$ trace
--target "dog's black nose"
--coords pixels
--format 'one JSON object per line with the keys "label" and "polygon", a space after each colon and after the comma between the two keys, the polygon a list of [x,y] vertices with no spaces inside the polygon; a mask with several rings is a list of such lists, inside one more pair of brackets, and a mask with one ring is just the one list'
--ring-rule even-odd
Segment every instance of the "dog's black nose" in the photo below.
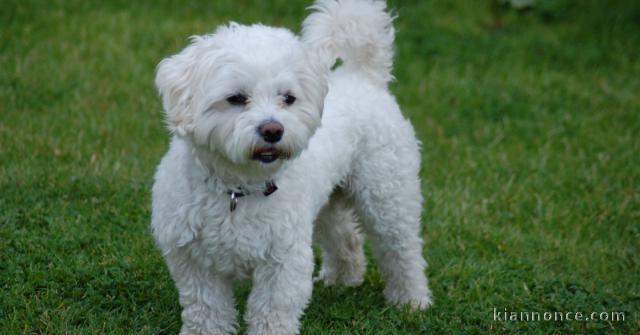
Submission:
{"label": "dog's black nose", "polygon": [[280,141],[282,137],[284,132],[284,128],[282,124],[276,121],[268,121],[259,126],[258,131],[260,135],[266,142],[273,143]]}

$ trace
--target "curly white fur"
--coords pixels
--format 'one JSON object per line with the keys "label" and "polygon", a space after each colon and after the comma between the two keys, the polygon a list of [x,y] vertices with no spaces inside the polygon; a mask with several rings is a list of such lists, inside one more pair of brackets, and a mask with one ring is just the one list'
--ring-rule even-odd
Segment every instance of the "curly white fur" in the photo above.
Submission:
{"label": "curly white fur", "polygon": [[[369,0],[317,0],[304,25],[302,41],[287,30],[260,25],[244,26],[233,23],[219,28],[214,34],[192,38],[191,44],[180,53],[161,61],[155,80],[161,94],[169,128],[174,133],[169,150],[158,167],[153,188],[152,231],[178,289],[183,318],[182,334],[235,334],[236,318],[232,286],[235,279],[250,279],[253,284],[245,316],[249,334],[298,334],[299,319],[311,296],[313,264],[312,235],[323,251],[323,266],[318,279],[328,284],[357,285],[362,282],[365,265],[362,230],[370,240],[386,284],[384,295],[390,303],[425,308],[431,304],[419,232],[422,203],[418,174],[420,163],[419,146],[411,124],[404,119],[386,84],[391,78],[393,29],[383,1]],[[266,143],[256,129],[266,121],[277,121],[285,128],[281,141]],[[282,154],[274,163],[256,160],[253,153],[267,149]],[[236,210],[230,211],[228,190],[241,189],[248,194],[240,199]],[[268,196],[261,194],[266,180],[274,180],[280,190]],[[247,97],[246,104],[232,104],[226,99],[237,93]],[[339,56],[345,64],[330,72],[330,68]],[[283,102],[289,94],[297,98],[293,104]]]}
{"label": "curly white fur", "polygon": [[393,78],[391,71],[393,63],[393,45],[395,34],[392,24],[393,18],[385,11],[386,5],[384,1],[330,0],[318,0],[310,7],[316,11],[305,19],[303,26],[303,39],[321,58],[327,65],[332,66],[338,57],[344,62],[343,66],[353,72],[359,72],[367,76],[373,83],[385,85]]}

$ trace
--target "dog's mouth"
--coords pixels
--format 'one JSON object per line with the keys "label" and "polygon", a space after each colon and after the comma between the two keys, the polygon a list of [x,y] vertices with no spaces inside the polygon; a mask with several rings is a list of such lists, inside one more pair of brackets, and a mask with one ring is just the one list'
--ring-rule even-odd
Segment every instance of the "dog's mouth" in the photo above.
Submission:
{"label": "dog's mouth", "polygon": [[287,159],[291,156],[286,152],[282,151],[272,147],[266,147],[264,148],[260,148],[254,151],[252,157],[253,160],[256,160],[266,164],[271,163],[279,159],[280,158]]}

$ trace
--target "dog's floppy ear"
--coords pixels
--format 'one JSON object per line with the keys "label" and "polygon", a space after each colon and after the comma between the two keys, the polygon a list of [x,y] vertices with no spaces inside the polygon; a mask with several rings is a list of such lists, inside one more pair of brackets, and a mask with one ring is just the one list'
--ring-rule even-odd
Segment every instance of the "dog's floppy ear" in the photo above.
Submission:
{"label": "dog's floppy ear", "polygon": [[328,92],[328,77],[330,69],[324,65],[316,54],[308,53],[307,58],[308,62],[305,71],[305,75],[301,83],[303,89],[317,109],[320,116],[323,114],[325,98]]}
{"label": "dog's floppy ear", "polygon": [[195,70],[195,65],[198,54],[198,47],[199,37],[192,37],[191,41],[192,43],[178,54],[164,59],[159,63],[155,80],[156,85],[162,98],[163,106],[166,116],[166,121],[168,126],[171,131],[183,136],[192,128],[194,112],[192,109],[193,91],[192,83]]}

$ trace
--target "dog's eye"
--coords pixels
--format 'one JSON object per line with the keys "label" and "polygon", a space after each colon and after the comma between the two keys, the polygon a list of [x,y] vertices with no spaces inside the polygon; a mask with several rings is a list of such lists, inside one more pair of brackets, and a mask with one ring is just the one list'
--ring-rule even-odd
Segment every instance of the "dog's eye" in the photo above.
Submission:
{"label": "dog's eye", "polygon": [[242,94],[236,94],[229,97],[227,97],[226,101],[230,104],[235,106],[246,105],[248,101],[248,97]]}
{"label": "dog's eye", "polygon": [[284,97],[284,101],[287,105],[291,105],[295,102],[297,98],[294,96],[290,94],[285,94]]}

